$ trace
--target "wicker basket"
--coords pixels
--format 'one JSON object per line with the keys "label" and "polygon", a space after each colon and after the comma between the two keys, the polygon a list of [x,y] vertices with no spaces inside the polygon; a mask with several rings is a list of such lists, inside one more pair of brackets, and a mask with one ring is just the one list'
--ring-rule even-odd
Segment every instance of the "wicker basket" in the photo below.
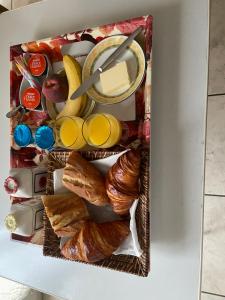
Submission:
{"label": "wicker basket", "polygon": [[[137,231],[140,245],[144,253],[139,258],[131,255],[113,255],[108,258],[93,264],[94,265],[108,268],[116,270],[134,274],[145,277],[148,275],[150,263],[149,252],[150,237],[149,228],[149,150],[142,150],[141,175],[140,173],[141,181],[141,191],[138,204],[136,211],[136,217]],[[65,259],[61,254],[59,246],[60,244],[60,239],[55,234],[45,213],[44,220],[44,240],[43,255]],[[47,184],[47,194],[54,194],[53,183],[53,173],[55,169],[64,167],[70,152],[53,152],[49,157],[48,177]],[[119,152],[112,152],[106,151],[102,152],[98,151],[89,151],[87,152],[79,152],[83,157],[88,160],[100,159],[117,153]]]}

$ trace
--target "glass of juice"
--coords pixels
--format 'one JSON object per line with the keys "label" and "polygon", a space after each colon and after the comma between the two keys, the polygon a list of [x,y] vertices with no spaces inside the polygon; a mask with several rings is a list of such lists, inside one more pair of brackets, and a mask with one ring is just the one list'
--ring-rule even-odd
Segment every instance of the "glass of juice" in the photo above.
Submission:
{"label": "glass of juice", "polygon": [[122,132],[122,129],[120,121],[118,120],[112,115],[104,113],[100,113],[102,114],[93,114],[88,117],[85,121],[83,125],[83,133],[84,137],[88,144],[98,148],[109,148],[117,144],[120,140]]}
{"label": "glass of juice", "polygon": [[77,117],[70,116],[72,117],[63,117],[57,120],[56,123],[56,127],[58,140],[57,141],[57,145],[61,147],[71,149],[78,150],[82,148],[86,145],[86,142],[84,138],[82,133],[82,129],[84,122],[85,121],[81,118]]}

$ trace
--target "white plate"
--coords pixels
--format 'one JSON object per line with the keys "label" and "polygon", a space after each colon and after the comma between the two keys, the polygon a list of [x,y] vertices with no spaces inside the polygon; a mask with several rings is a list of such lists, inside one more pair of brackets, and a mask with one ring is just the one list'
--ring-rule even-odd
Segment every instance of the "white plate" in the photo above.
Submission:
{"label": "white plate", "polygon": [[[87,91],[88,96],[97,102],[105,104],[111,104],[118,103],[126,99],[134,93],[137,89],[141,83],[145,72],[145,57],[142,49],[140,45],[134,40],[126,50],[115,60],[114,64],[124,61],[126,61],[130,78],[130,84],[129,88],[126,87],[122,90],[117,91],[110,95],[104,94],[101,85],[100,80]],[[91,51],[88,55],[85,61],[83,68],[82,76],[83,82],[91,76],[106,60],[124,41],[128,36],[119,35],[107,38],[97,44]]]}

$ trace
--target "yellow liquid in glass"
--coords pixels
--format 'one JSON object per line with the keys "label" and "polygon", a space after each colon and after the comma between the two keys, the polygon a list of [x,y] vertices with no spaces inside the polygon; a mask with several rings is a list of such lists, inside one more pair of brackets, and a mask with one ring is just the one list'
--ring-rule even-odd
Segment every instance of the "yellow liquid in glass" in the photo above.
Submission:
{"label": "yellow liquid in glass", "polygon": [[91,144],[97,147],[102,148],[108,148],[113,146],[119,142],[121,135],[121,127],[120,123],[114,116],[107,114],[95,114],[90,120],[88,124],[88,138]]}
{"label": "yellow liquid in glass", "polygon": [[83,148],[86,144],[86,142],[83,137],[82,132],[82,127],[84,122],[83,119],[79,118],[66,117],[63,121],[60,127],[60,138],[61,142],[66,148],[75,149],[79,149]]}

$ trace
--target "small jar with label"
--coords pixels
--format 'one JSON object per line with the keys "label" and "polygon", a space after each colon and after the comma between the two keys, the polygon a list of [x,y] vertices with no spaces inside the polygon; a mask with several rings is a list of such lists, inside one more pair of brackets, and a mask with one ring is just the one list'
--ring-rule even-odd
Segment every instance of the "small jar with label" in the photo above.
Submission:
{"label": "small jar with label", "polygon": [[20,203],[13,204],[11,207],[10,213],[6,216],[5,221],[5,227],[12,233],[14,233],[23,236],[32,236],[35,232],[43,227],[43,214],[44,210],[42,202],[40,198],[33,198],[33,199]]}
{"label": "small jar with label", "polygon": [[45,168],[39,167],[36,167],[32,168],[14,168],[10,170],[9,177],[7,178],[6,179],[4,183],[4,187],[7,193],[14,197],[29,198],[31,198],[37,195],[40,195],[45,194],[46,189],[47,177],[47,171]]}
{"label": "small jar with label", "polygon": [[45,75],[46,75],[47,69],[47,64],[46,60],[45,55],[41,54],[31,54],[31,55],[28,61],[28,65],[31,73],[33,76],[38,77]]}
{"label": "small jar with label", "polygon": [[51,150],[53,147],[55,143],[55,137],[54,130],[50,126],[44,125],[38,127],[35,131],[25,124],[20,124],[15,127],[13,135],[15,143],[20,147],[26,147],[30,145],[36,145],[41,149],[47,150]]}
{"label": "small jar with label", "polygon": [[19,97],[21,106],[26,110],[31,111],[46,111],[46,107],[45,102],[46,100],[42,92],[42,87],[43,81],[48,75],[52,70],[51,64],[47,56],[48,55],[37,53],[27,53],[23,55],[27,62],[28,70],[23,70],[23,77],[22,81],[20,85]]}
{"label": "small jar with label", "polygon": [[23,107],[27,109],[28,110],[34,110],[38,109],[41,105],[41,95],[38,89],[33,87],[28,87],[23,91],[22,96],[22,103]]}

